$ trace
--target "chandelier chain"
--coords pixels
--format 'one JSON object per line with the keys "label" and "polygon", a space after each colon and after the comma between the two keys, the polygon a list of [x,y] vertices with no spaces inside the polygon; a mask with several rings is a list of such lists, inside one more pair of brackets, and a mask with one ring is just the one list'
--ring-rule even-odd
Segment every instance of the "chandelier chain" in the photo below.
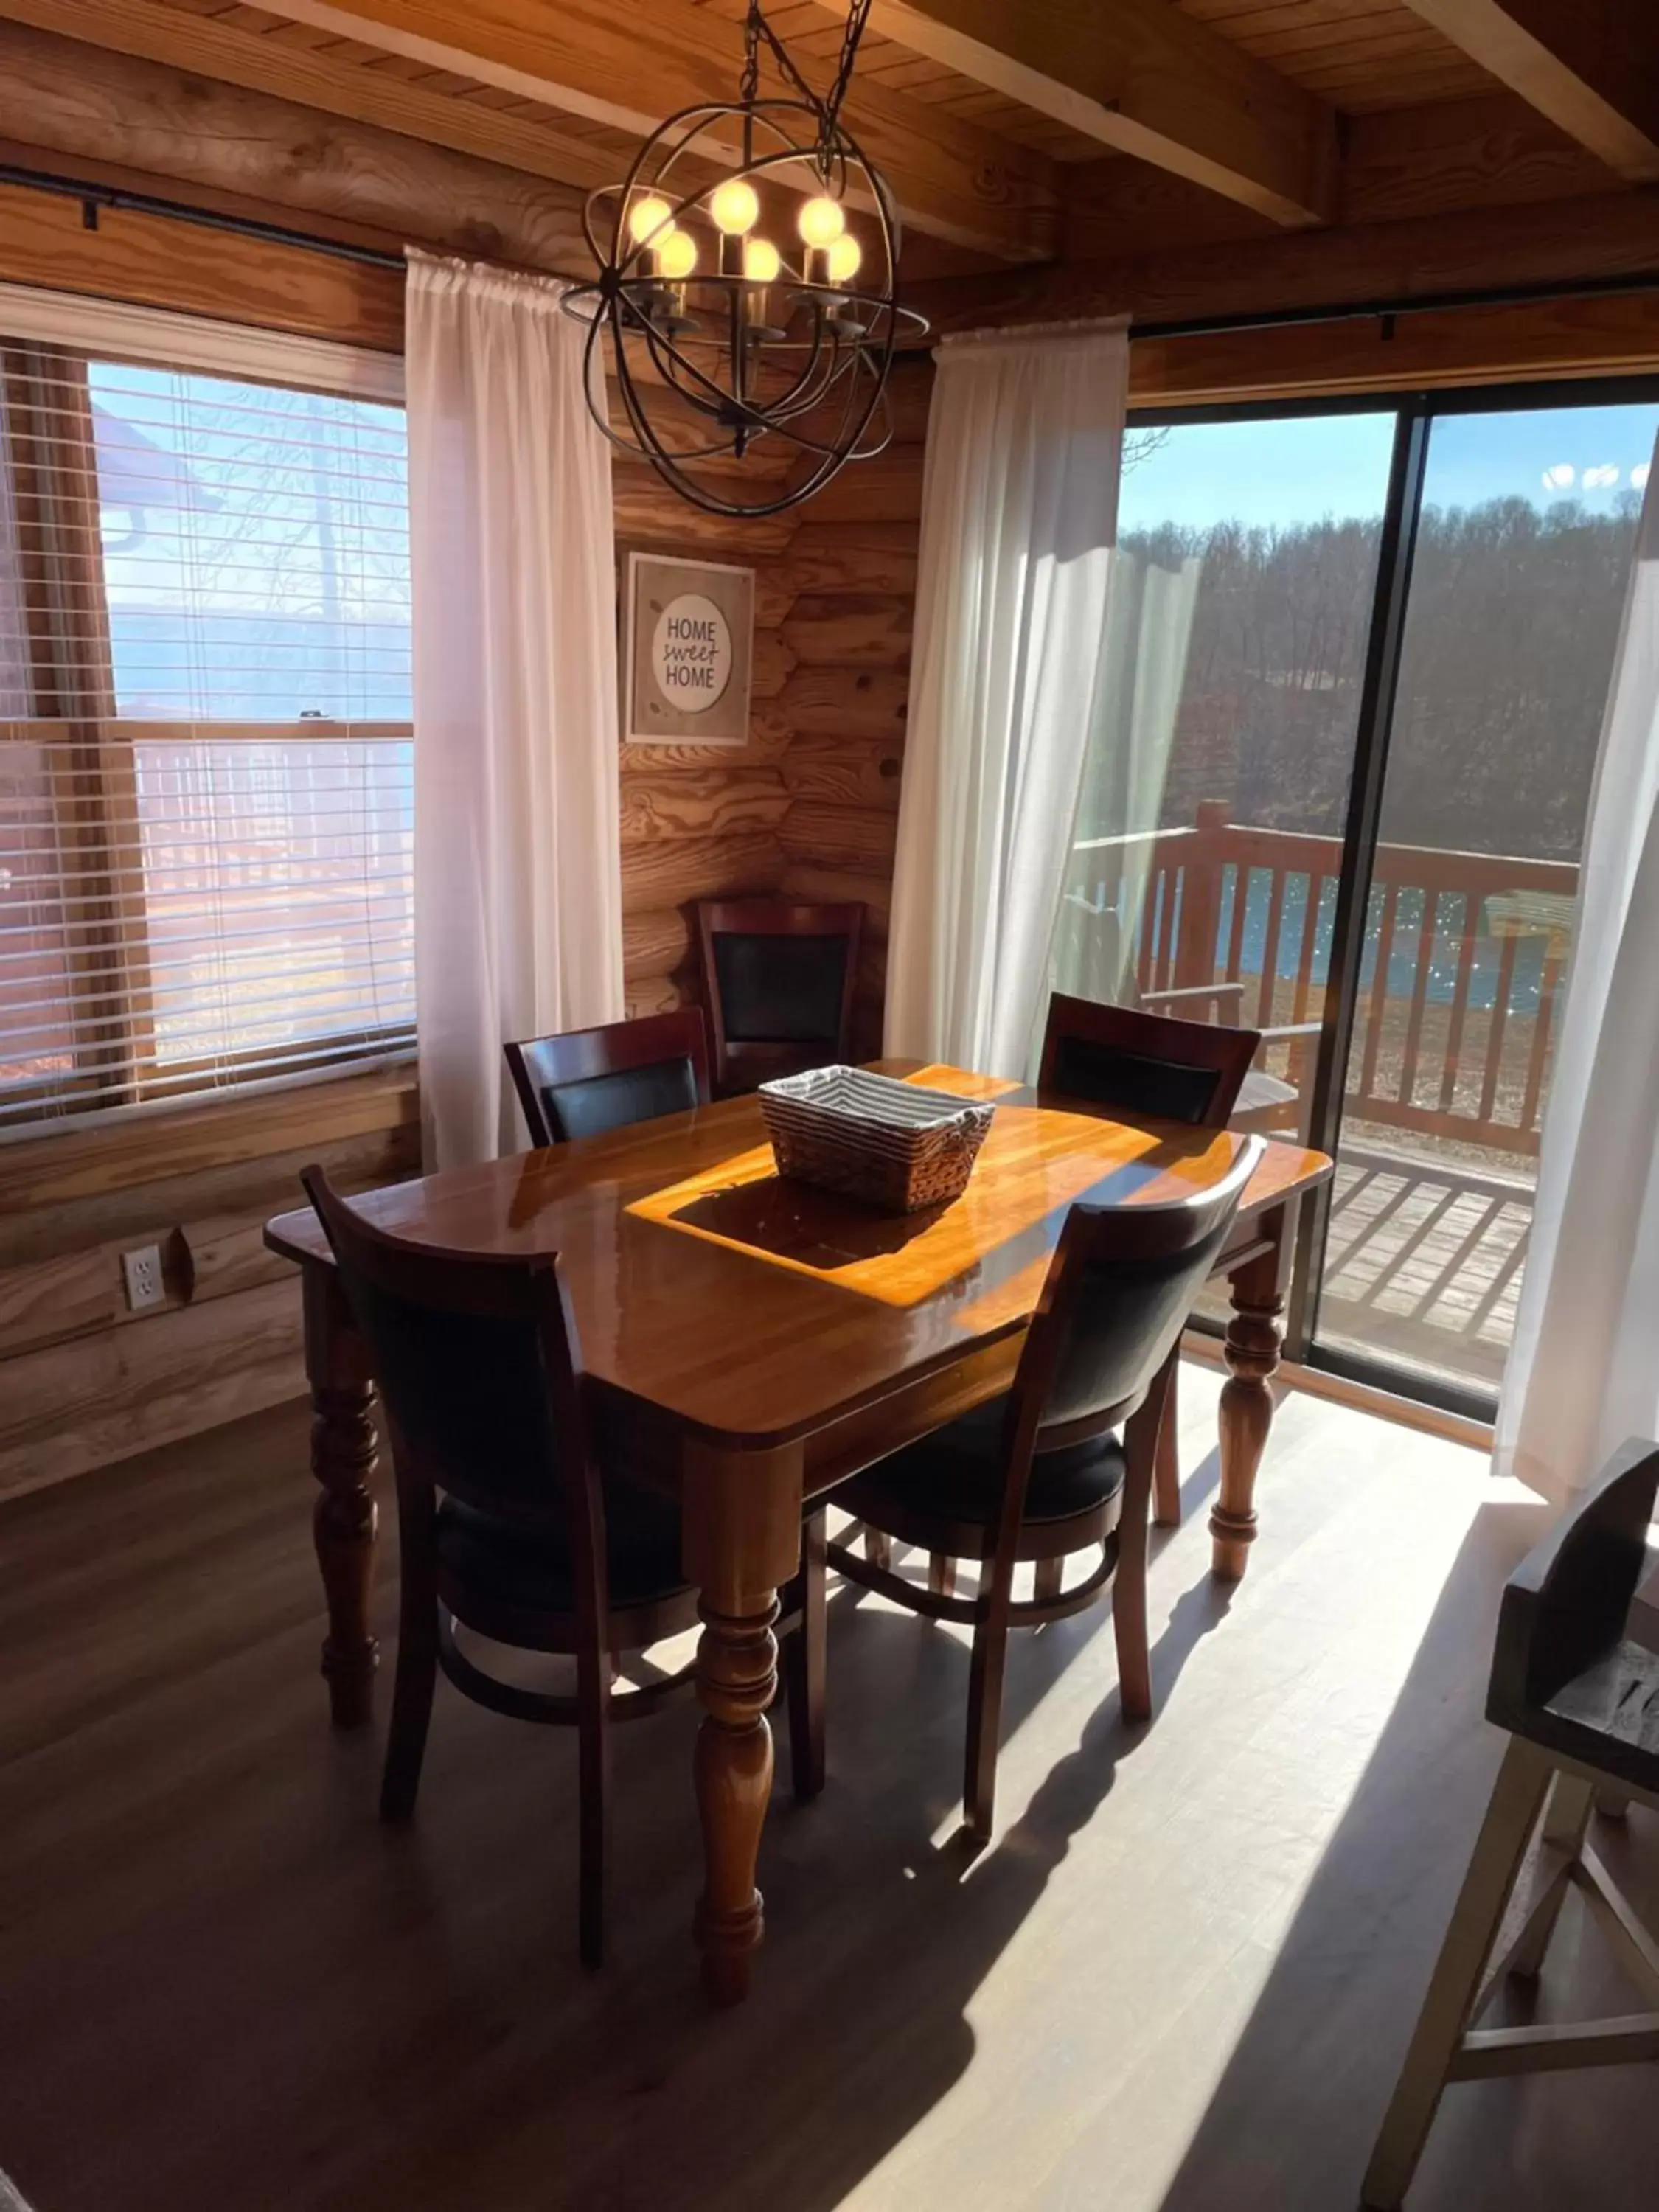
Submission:
{"label": "chandelier chain", "polygon": [[835,80],[822,106],[826,132],[833,132],[854,70],[858,51],[871,10],[873,0],[851,0]]}
{"label": "chandelier chain", "polygon": [[752,104],[758,96],[759,70],[759,52],[762,35],[766,28],[758,0],[750,0],[744,31],[744,62],[738,95],[745,106]]}

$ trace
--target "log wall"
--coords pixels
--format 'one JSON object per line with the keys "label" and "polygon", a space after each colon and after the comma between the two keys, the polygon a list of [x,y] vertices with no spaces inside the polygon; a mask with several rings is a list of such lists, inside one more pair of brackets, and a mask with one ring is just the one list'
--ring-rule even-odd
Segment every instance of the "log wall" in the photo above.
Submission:
{"label": "log wall", "polygon": [[807,505],[763,523],[730,523],[684,507],[632,465],[617,465],[617,545],[752,566],[757,584],[755,679],[748,741],[744,747],[625,746],[621,776],[625,967],[630,1012],[671,1007],[699,995],[693,915],[696,900],[757,890],[865,902],[869,944],[859,983],[857,1050],[869,1055],[879,1049],[888,910],[902,764],[915,601],[923,447],[932,365],[917,360],[894,371],[894,444],[884,457],[847,469]]}
{"label": "log wall", "polygon": [[[0,1497],[42,1486],[293,1397],[304,1390],[296,1272],[263,1249],[264,1219],[300,1201],[299,1170],[314,1159],[349,1193],[413,1173],[420,1149],[414,1070],[369,1074],[0,1148]],[[166,1297],[163,1305],[133,1315],[125,1302],[121,1252],[154,1242],[161,1249]]]}

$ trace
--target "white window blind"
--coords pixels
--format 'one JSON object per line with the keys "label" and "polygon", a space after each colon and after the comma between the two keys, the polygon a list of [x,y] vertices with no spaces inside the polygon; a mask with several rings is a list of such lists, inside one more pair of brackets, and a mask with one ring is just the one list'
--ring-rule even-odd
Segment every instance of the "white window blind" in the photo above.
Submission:
{"label": "white window blind", "polygon": [[295,1078],[412,1048],[412,783],[405,441],[398,405],[307,385],[317,362],[297,353],[295,382],[266,381],[283,342],[260,339],[259,381],[196,368],[43,342],[38,311],[11,337],[0,300],[0,1133],[33,1134],[52,1119],[143,1108],[212,1091]]}

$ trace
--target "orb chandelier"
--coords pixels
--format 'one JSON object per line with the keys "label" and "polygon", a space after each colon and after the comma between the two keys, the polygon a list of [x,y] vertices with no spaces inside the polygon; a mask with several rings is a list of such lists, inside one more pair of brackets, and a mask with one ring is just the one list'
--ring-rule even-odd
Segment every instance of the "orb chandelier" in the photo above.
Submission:
{"label": "orb chandelier", "polygon": [[[774,515],[807,499],[848,462],[878,454],[891,438],[884,396],[901,327],[919,337],[927,325],[894,297],[900,225],[885,184],[842,125],[840,117],[872,0],[852,0],[835,80],[821,97],[803,79],[756,0],[750,0],[744,27],[744,64],[737,100],[691,106],[668,118],[644,144],[623,181],[590,195],[584,225],[600,275],[566,295],[566,309],[586,321],[588,405],[615,447],[648,463],[683,498],[708,512],[737,518]],[[806,457],[783,483],[770,466],[747,482],[738,464],[757,454]],[[736,149],[738,167],[711,185],[708,154]],[[762,94],[763,58],[783,80],[782,94]],[[849,204],[867,216],[860,235],[847,220]]]}

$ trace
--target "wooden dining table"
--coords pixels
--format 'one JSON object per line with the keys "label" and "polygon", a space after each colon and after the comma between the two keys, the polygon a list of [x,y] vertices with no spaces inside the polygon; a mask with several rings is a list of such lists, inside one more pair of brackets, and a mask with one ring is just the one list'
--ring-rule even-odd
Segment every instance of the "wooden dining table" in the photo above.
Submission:
{"label": "wooden dining table", "polygon": [[[352,1201],[381,1229],[453,1253],[559,1255],[574,1307],[590,1413],[607,1461],[681,1498],[684,1574],[701,1593],[696,1689],[703,1711],[693,1765],[705,1870],[694,1927],[708,1991],[720,2002],[742,1997],[763,1923],[756,1869],[771,1784],[777,1593],[799,1565],[803,1504],[872,1461],[1008,1389],[1064,1217],[1073,1200],[1136,1206],[1194,1192],[1224,1175],[1243,1138],[1169,1124],[1117,1122],[1030,1089],[950,1067],[887,1060],[876,1067],[998,1107],[965,1194],[952,1204],[896,1218],[776,1176],[756,1098],[738,1098],[591,1139],[380,1188]],[[269,1222],[265,1242],[302,1268],[306,1360],[313,1404],[314,1535],[329,1617],[322,1662],[336,1725],[368,1723],[379,1652],[370,1624],[377,1455],[372,1373],[319,1222],[308,1206]],[[1268,1432],[1298,1200],[1333,1171],[1328,1158],[1291,1143],[1268,1141],[1215,1271],[1231,1285],[1220,1413],[1218,1492],[1210,1516],[1215,1574],[1237,1581],[1255,1534],[1255,1482]]]}

